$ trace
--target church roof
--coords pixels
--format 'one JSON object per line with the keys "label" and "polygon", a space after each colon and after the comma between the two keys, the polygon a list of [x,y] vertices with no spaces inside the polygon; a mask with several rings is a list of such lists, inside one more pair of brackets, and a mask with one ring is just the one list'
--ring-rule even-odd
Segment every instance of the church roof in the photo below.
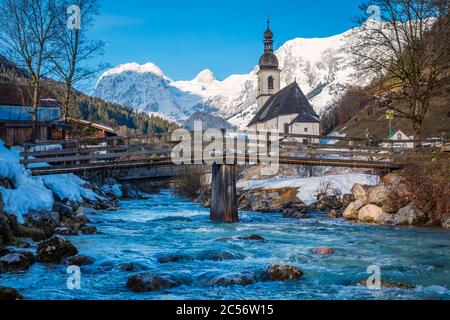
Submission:
{"label": "church roof", "polygon": [[293,83],[284,88],[277,93],[270,97],[261,109],[257,113],[248,126],[252,126],[261,122],[265,122],[282,115],[287,115],[298,114],[298,115],[294,122],[299,122],[316,123],[320,122],[319,117],[309,102],[296,82]]}
{"label": "church roof", "polygon": [[279,62],[276,56],[273,52],[265,52],[261,57],[259,61],[259,65],[260,69],[278,69],[279,65]]}

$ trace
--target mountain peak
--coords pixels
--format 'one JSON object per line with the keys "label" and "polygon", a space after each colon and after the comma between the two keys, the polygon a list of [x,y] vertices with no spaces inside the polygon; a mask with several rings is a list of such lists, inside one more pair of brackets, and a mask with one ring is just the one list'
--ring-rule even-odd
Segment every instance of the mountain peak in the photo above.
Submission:
{"label": "mountain peak", "polygon": [[192,80],[194,81],[207,84],[212,82],[215,80],[216,80],[213,73],[210,69],[206,69],[202,71]]}
{"label": "mountain peak", "polygon": [[158,66],[152,63],[140,64],[133,62],[132,63],[128,63],[119,65],[105,72],[101,77],[101,78],[113,75],[117,75],[125,72],[144,73],[152,73],[158,76],[163,78],[167,78],[165,75]]}

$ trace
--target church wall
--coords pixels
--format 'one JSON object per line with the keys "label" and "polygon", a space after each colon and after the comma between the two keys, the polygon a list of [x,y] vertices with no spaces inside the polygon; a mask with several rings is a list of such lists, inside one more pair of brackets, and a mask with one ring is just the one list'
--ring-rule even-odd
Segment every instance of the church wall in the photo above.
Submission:
{"label": "church wall", "polygon": [[[320,135],[320,124],[318,123],[294,123],[292,127],[293,134],[312,135],[316,135],[316,136]],[[315,143],[319,143],[319,139],[315,139],[311,142]]]}

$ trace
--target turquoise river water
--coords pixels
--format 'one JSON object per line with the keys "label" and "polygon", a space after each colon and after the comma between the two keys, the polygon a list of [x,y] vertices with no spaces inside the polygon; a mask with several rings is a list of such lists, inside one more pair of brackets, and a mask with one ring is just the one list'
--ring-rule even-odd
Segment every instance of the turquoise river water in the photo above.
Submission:
{"label": "turquoise river water", "polygon": [[[375,226],[353,224],[339,219],[326,219],[319,214],[310,219],[299,220],[284,218],[279,213],[267,214],[248,212],[240,212],[241,223],[231,225],[217,225],[209,221],[209,210],[185,200],[176,197],[166,190],[146,200],[122,202],[118,211],[99,213],[91,216],[94,225],[98,227],[100,235],[69,237],[81,254],[95,258],[94,265],[81,267],[81,289],[70,291],[67,287],[67,266],[60,265],[56,266],[35,263],[28,272],[20,274],[0,274],[0,285],[14,287],[29,299],[258,299],[450,299],[450,231],[442,229]],[[197,280],[206,273],[219,275],[231,272],[250,271],[257,274],[263,272],[271,263],[287,263],[298,267],[305,273],[301,280],[294,282],[258,282],[252,285],[224,287],[207,285]],[[123,271],[122,264],[136,262],[142,270],[159,273],[185,274],[192,278],[191,284],[163,291],[136,294],[126,288],[127,278],[136,271]],[[165,264],[158,263],[157,257],[167,254],[180,254],[196,256],[206,251],[229,251],[238,255],[240,259],[222,261],[189,261]],[[376,290],[356,285],[368,277],[367,268],[372,265],[380,266],[382,280],[408,283],[416,286],[416,290],[385,289]],[[326,256],[319,256],[311,253],[311,249],[325,246],[332,247],[336,253]],[[246,241],[237,238],[255,234],[265,237],[265,241]]]}

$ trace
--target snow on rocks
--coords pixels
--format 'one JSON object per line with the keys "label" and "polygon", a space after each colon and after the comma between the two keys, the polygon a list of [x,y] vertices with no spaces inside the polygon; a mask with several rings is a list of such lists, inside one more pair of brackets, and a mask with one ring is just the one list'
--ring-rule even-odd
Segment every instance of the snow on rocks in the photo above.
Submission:
{"label": "snow on rocks", "polygon": [[14,188],[11,189],[0,186],[0,192],[3,196],[3,208],[6,213],[16,215],[19,221],[23,224],[24,220],[23,215],[32,210],[39,211],[46,211],[51,210],[54,200],[51,191],[46,188],[40,179],[32,177],[30,173],[23,168],[20,164],[20,158],[18,150],[11,150],[5,147],[0,139],[0,177],[7,178],[12,184]]}
{"label": "snow on rocks", "polygon": [[44,185],[61,199],[67,199],[70,201],[82,202],[85,199],[93,201],[107,200],[97,194],[91,189],[85,188],[86,182],[77,176],[70,174],[62,174],[58,175],[43,176],[42,178]]}
{"label": "snow on rocks", "polygon": [[268,190],[273,189],[296,188],[298,189],[297,198],[306,204],[311,205],[317,202],[317,196],[325,191],[321,188],[325,185],[329,186],[328,191],[332,191],[341,195],[350,194],[354,185],[358,183],[362,185],[376,185],[380,182],[379,176],[363,174],[344,174],[340,175],[332,175],[319,177],[301,178],[289,178],[260,180],[254,180],[238,181],[237,188],[246,190],[259,189]]}
{"label": "snow on rocks", "polygon": [[[16,216],[19,223],[25,223],[25,215],[32,213],[34,220],[40,220],[36,217],[41,213],[46,216],[53,211],[68,214],[69,211],[78,209],[80,203],[86,203],[94,205],[97,203],[106,203],[108,199],[100,195],[102,192],[90,186],[82,179],[72,174],[66,174],[37,177],[33,177],[30,172],[24,169],[20,162],[20,155],[18,149],[10,149],[4,146],[3,142],[0,139],[0,176],[2,180],[9,182],[0,184],[0,190],[3,200],[3,210],[7,214]],[[58,203],[61,201],[65,203]]]}

